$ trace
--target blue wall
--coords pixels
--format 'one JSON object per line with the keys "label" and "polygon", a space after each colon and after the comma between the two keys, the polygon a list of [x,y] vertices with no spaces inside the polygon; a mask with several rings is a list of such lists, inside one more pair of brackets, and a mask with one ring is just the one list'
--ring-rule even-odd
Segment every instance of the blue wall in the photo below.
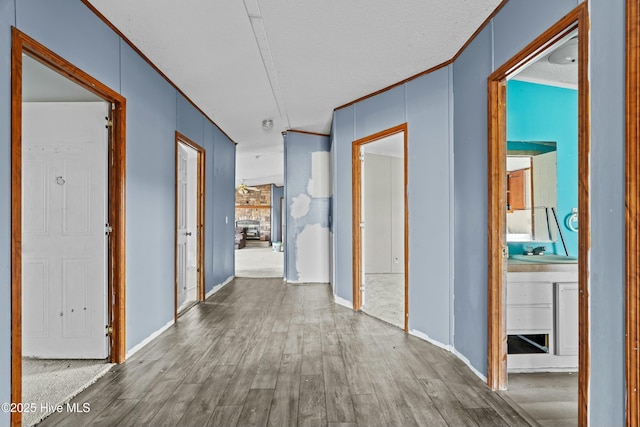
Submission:
{"label": "blue wall", "polygon": [[[624,122],[624,34],[625,2],[621,0],[590,0],[590,30],[591,140],[590,172],[591,222],[591,247],[589,268],[591,365],[590,394],[590,425],[623,425],[625,421],[624,358]],[[455,266],[455,347],[480,372],[486,373],[487,271],[485,254],[487,246],[487,205],[486,134],[487,76],[580,3],[574,0],[548,0],[533,2],[525,0],[510,0],[459,58],[454,62],[454,110],[456,211]]]}
{"label": "blue wall", "polygon": [[[280,227],[281,223],[280,218],[281,213],[280,202],[280,198],[284,196],[284,186],[277,186],[272,184],[271,187],[271,242],[277,242],[275,241],[281,242],[282,237],[280,234]],[[284,206],[284,199],[283,204]]]}
{"label": "blue wall", "polygon": [[451,67],[447,67],[335,112],[332,139],[334,174],[334,193],[332,211],[335,240],[334,284],[336,296],[352,302],[352,166],[351,153],[353,141],[406,122],[408,127],[408,208],[409,230],[409,328],[412,332],[424,335],[444,345],[452,344],[451,312],[453,303],[451,242],[453,235],[452,210],[452,147],[450,114],[451,102]]}
{"label": "blue wall", "polygon": [[[515,141],[557,141],[557,214],[570,256],[578,256],[578,234],[572,231],[566,226],[565,219],[570,216],[572,208],[578,208],[578,99],[577,90],[511,80],[507,86],[507,139]],[[555,244],[545,244],[550,252],[566,255],[559,237]],[[526,244],[509,244],[510,253],[522,253],[522,245],[530,245]]]}
{"label": "blue wall", "polygon": [[[11,394],[11,386],[10,382],[11,374],[11,285],[11,221],[11,203],[10,199],[11,187],[11,149],[10,145],[11,129],[10,79],[11,71],[11,27],[14,23],[14,1],[0,1],[0,84],[2,88],[0,92],[0,402],[10,402]],[[10,414],[2,412],[0,416],[0,425],[9,425]]]}
{"label": "blue wall", "polygon": [[[409,165],[409,198],[432,202],[430,213],[448,202],[434,203],[429,195],[442,188],[447,175],[454,190],[454,244],[431,255],[413,247],[424,224],[423,213],[410,206],[410,302],[417,287],[427,289],[419,301],[421,314],[435,289],[424,285],[433,281],[445,287],[448,275],[433,276],[431,260],[440,265],[454,266],[453,284],[455,292],[454,316],[433,315],[435,324],[454,325],[454,349],[483,375],[487,373],[487,133],[487,77],[495,70],[579,4],[578,0],[510,0],[466,48],[452,65],[452,102],[413,92],[407,83],[335,112],[333,126],[334,175],[333,226],[335,237],[335,293],[340,297],[352,302],[351,273],[351,190],[342,184],[351,181],[351,141],[408,120],[410,142],[416,123],[403,115],[402,93],[416,97],[414,102],[433,112],[449,110],[449,123],[453,123],[453,175],[444,173],[436,180],[418,180],[413,177],[413,167]],[[590,0],[590,16],[591,154],[590,159],[591,237],[589,289],[591,294],[590,333],[591,346],[590,415],[591,425],[623,425],[625,421],[624,338],[624,37],[625,1]],[[409,157],[425,171],[444,161],[440,154],[417,154],[417,144],[410,143]],[[410,327],[414,329],[417,309],[412,305],[410,312]],[[442,126],[442,121],[428,126],[431,131]],[[431,77],[438,71],[414,80],[410,84]],[[433,239],[434,247],[440,247],[444,239]],[[433,336],[427,328],[436,326],[429,324],[419,330]],[[415,217],[421,218],[420,226],[413,223]],[[570,195],[562,196],[573,203]]]}
{"label": "blue wall", "polygon": [[[321,281],[330,282],[330,256],[329,249],[325,252],[321,241],[317,241],[315,247],[298,248],[297,241],[299,236],[307,227],[316,226],[326,228],[329,234],[330,197],[315,197],[308,191],[308,186],[312,177],[312,154],[316,152],[329,152],[330,146],[330,137],[290,131],[284,135],[285,176],[284,195],[283,205],[285,222],[284,236],[285,248],[285,259],[284,264],[285,280],[292,282],[304,282],[309,275],[304,272],[298,271],[297,265],[304,249],[307,257],[313,254],[322,271],[326,271],[327,274],[313,275],[314,278],[321,277]],[[291,207],[294,202],[301,197],[310,199],[309,211],[298,219],[293,215]]]}
{"label": "blue wall", "polygon": [[625,135],[625,0],[590,0],[590,58],[591,134],[590,173],[591,245],[589,270],[590,304],[591,375],[590,382],[590,422],[592,426],[625,425],[625,317]]}
{"label": "blue wall", "polygon": [[[11,25],[15,26],[83,70],[123,95],[127,101],[127,231],[126,287],[127,345],[129,350],[173,319],[174,279],[175,130],[179,131],[207,149],[205,276],[207,291],[233,276],[233,233],[235,146],[228,138],[189,103],[109,28],[79,1],[65,0],[53,2],[45,0],[0,0],[0,30],[4,35],[0,40],[0,81],[5,89],[0,92],[0,178],[0,222],[0,361],[0,401],[10,401],[10,157],[10,79]],[[9,414],[0,414],[0,425],[9,424]]]}

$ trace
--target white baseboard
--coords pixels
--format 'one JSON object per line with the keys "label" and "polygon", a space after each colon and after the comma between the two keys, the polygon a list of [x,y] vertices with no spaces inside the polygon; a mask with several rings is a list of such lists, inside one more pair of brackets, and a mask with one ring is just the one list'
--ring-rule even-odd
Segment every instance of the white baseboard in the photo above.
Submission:
{"label": "white baseboard", "polygon": [[296,281],[288,280],[284,279],[285,282],[289,284],[308,284],[312,285],[319,284],[329,284],[329,282],[319,281],[320,282],[310,281],[312,282],[306,281]]}
{"label": "white baseboard", "polygon": [[211,291],[210,291],[205,295],[205,299],[208,299],[209,297],[217,292],[232,281],[235,277],[236,276],[231,276],[228,278],[222,283],[213,287]]}
{"label": "white baseboard", "polygon": [[434,345],[447,351],[452,352],[452,347],[449,345],[444,344],[431,338],[426,334],[420,331],[413,329],[409,331],[409,334],[417,337],[418,338],[422,339]]}
{"label": "white baseboard", "polygon": [[487,377],[481,373],[475,368],[472,365],[469,360],[463,355],[456,350],[454,349],[453,353],[468,366],[470,370],[484,382],[487,383]]}
{"label": "white baseboard", "polygon": [[475,369],[467,358],[456,350],[453,346],[444,344],[437,341],[431,338],[426,334],[417,330],[410,330],[408,334],[415,336],[428,342],[436,346],[452,353],[467,365],[472,372],[486,383],[487,379],[485,376],[476,369]]}
{"label": "white baseboard", "polygon": [[156,331],[154,332],[141,342],[133,347],[133,348],[126,353],[125,359],[129,359],[133,355],[144,347],[160,335],[166,330],[174,324],[174,319],[173,319]]}
{"label": "white baseboard", "polygon": [[334,302],[337,304],[353,310],[353,303],[334,294]]}

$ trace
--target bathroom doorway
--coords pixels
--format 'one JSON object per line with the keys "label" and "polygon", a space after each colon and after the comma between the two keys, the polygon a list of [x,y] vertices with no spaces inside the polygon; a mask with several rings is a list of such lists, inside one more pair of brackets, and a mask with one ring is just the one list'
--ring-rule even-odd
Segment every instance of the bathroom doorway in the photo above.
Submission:
{"label": "bathroom doorway", "polygon": [[[550,408],[560,408],[561,421],[586,425],[589,362],[588,331],[587,256],[589,237],[588,192],[588,164],[589,142],[587,59],[586,7],[583,3],[489,77],[489,281],[489,350],[488,383],[493,388],[528,393],[529,399],[541,402],[534,405],[520,405],[537,421],[549,421]],[[549,400],[551,386],[566,393]]]}
{"label": "bathroom doorway", "polygon": [[407,138],[406,125],[402,125],[353,142],[354,228],[354,309],[363,311],[370,315],[407,331],[408,325],[407,231],[406,186],[406,144]]}

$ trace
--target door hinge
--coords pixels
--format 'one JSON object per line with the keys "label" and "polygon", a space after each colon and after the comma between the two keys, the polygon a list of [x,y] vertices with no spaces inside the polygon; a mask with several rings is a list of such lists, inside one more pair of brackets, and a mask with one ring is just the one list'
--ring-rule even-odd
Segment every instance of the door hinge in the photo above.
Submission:
{"label": "door hinge", "polygon": [[365,158],[364,154],[360,154],[360,158],[359,156],[361,162],[364,162]]}
{"label": "door hinge", "polygon": [[111,336],[113,333],[113,327],[110,325],[106,325],[105,328],[106,328],[106,332],[105,336]]}
{"label": "door hinge", "polygon": [[365,228],[365,223],[363,222],[360,223],[360,228],[363,229]]}
{"label": "door hinge", "polygon": [[105,224],[105,233],[106,235],[110,235],[113,231],[113,227],[108,224],[109,223]]}
{"label": "door hinge", "polygon": [[112,127],[113,125],[113,119],[112,121],[109,117],[105,117],[106,123],[105,127],[108,128]]}

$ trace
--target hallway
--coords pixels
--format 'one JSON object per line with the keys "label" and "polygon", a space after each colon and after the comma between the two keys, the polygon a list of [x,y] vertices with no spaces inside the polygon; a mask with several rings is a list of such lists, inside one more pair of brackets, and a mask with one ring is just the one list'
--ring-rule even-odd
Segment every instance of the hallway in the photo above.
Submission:
{"label": "hallway", "polygon": [[279,279],[235,279],[232,283],[182,316],[177,324],[121,365],[115,367],[95,384],[71,401],[91,405],[88,413],[56,413],[39,425],[205,426],[292,425],[389,426],[393,425],[458,426],[529,426],[497,393],[492,392],[455,356],[383,322],[334,304],[328,285],[286,285]]}

